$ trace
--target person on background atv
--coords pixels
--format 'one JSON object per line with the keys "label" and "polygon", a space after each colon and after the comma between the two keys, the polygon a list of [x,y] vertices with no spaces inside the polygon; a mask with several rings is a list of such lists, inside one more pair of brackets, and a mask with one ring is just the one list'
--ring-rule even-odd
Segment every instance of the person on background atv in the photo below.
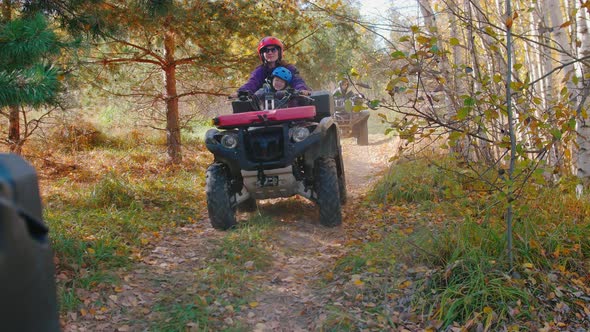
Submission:
{"label": "person on background atv", "polygon": [[332,95],[336,98],[345,99],[350,99],[356,96],[356,94],[351,90],[349,90],[349,83],[348,79],[344,79],[339,81],[339,87],[333,91]]}
{"label": "person on background atv", "polygon": [[247,91],[253,94],[263,87],[263,84],[271,80],[274,69],[281,66],[289,70],[292,76],[291,85],[294,89],[299,90],[304,95],[310,95],[311,93],[304,80],[299,75],[297,68],[293,65],[287,63],[282,59],[284,47],[283,43],[278,38],[271,36],[267,36],[260,41],[257,48],[258,54],[262,64],[257,67],[251,72],[250,77],[246,83],[239,88],[237,92],[232,93],[230,96],[234,98],[238,96],[238,91]]}
{"label": "person on background atv", "polygon": [[336,111],[352,111],[352,105],[361,105],[364,99],[364,95],[360,93],[356,93],[348,88],[350,84],[349,79],[344,79],[339,82],[339,87],[333,91],[332,95],[333,95],[335,103]]}

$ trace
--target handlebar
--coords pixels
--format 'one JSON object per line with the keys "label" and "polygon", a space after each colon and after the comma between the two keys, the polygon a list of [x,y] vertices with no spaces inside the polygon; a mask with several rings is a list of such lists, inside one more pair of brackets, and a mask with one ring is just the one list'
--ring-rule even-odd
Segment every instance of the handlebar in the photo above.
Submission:
{"label": "handlebar", "polygon": [[229,100],[238,100],[244,102],[250,102],[254,109],[275,109],[282,108],[289,103],[288,102],[294,98],[302,98],[309,101],[314,101],[314,99],[302,93],[303,90],[297,90],[292,88],[288,88],[288,89],[275,92],[271,92],[272,97],[274,101],[273,107],[264,107],[266,103],[261,106],[261,102],[265,101],[269,95],[269,92],[267,91],[261,94],[259,89],[259,92],[253,94],[248,91],[238,91],[238,95],[237,98],[231,96],[227,96]]}

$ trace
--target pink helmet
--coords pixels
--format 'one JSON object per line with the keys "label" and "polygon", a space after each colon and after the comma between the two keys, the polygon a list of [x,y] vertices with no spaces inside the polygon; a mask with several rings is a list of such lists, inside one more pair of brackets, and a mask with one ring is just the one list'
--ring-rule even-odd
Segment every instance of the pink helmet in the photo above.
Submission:
{"label": "pink helmet", "polygon": [[265,47],[273,45],[279,48],[279,52],[278,59],[280,60],[282,57],[282,55],[284,47],[283,43],[277,38],[272,36],[268,36],[266,37],[265,37],[259,42],[257,50],[258,50],[258,54],[262,62],[264,62],[264,58],[262,52],[262,51]]}

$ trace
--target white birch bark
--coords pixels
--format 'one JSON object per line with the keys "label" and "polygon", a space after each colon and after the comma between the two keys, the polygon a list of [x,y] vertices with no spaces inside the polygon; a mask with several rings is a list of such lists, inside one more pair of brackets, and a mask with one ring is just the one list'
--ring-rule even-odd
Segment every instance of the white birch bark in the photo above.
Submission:
{"label": "white birch bark", "polygon": [[[424,20],[424,23],[430,33],[432,33],[439,41],[441,40],[439,32],[439,27],[430,0],[417,0],[422,15]],[[448,86],[444,86],[446,114],[442,117],[444,122],[456,115],[456,91],[452,91]],[[447,80],[454,75],[451,73],[449,60],[445,53],[443,52],[438,63],[438,67],[441,77]],[[451,152],[458,153],[467,159],[467,150],[464,142],[460,142],[457,147],[451,147]],[[450,6],[454,6],[454,2],[450,1]],[[438,117],[439,113],[434,115]]]}
{"label": "white birch bark", "polygon": [[[559,81],[557,86],[561,86],[565,85],[568,91],[568,100],[565,100],[573,107],[575,107],[577,91],[577,87],[572,78],[575,74],[575,69],[573,64],[565,65],[572,62],[574,53],[567,35],[567,28],[563,26],[565,22],[564,17],[567,17],[562,9],[561,4],[559,0],[545,0],[546,10],[549,14],[551,21],[552,32],[551,34],[555,44],[554,46],[558,49],[558,57],[560,64],[564,68],[556,76]],[[563,163],[564,147],[560,142],[557,142],[549,155],[549,164],[553,166],[558,166]],[[554,121],[554,115],[550,112],[550,119]]]}
{"label": "white birch bark", "polygon": [[[576,158],[577,164],[577,175],[587,187],[590,182],[590,117],[588,109],[588,98],[589,91],[586,82],[586,86],[582,91],[582,95],[580,99],[580,104],[578,109],[577,134],[577,139],[578,149]],[[583,59],[590,56],[590,39],[588,21],[589,17],[585,7],[578,11],[577,31],[577,35],[580,42],[579,57]],[[584,77],[584,74],[589,72],[589,67],[583,63],[589,63],[586,61],[578,64],[578,72],[580,77]]]}

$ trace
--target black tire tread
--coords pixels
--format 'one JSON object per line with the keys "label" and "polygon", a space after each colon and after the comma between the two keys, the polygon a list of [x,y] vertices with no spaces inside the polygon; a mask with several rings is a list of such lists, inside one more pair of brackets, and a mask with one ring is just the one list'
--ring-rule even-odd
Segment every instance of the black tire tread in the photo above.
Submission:
{"label": "black tire tread", "polygon": [[236,223],[235,208],[232,208],[230,200],[229,185],[229,179],[225,167],[221,164],[213,164],[207,169],[206,178],[206,187],[207,205],[209,217],[212,227],[219,230],[226,230],[235,227]]}
{"label": "black tire tread", "polygon": [[318,202],[320,213],[320,224],[327,227],[333,227],[341,225],[342,221],[339,181],[337,173],[336,163],[334,159],[330,158],[319,158],[316,162],[316,190],[318,197]]}

